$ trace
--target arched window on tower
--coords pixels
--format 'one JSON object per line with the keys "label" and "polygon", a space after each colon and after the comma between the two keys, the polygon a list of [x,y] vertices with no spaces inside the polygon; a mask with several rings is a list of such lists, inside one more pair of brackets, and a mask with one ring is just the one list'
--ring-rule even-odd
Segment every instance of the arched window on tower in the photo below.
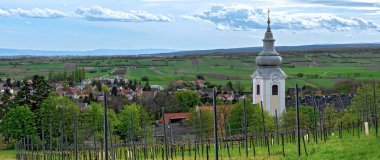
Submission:
{"label": "arched window on tower", "polygon": [[260,85],[257,85],[256,88],[256,95],[260,95]]}
{"label": "arched window on tower", "polygon": [[272,85],[272,95],[278,95],[278,85]]}

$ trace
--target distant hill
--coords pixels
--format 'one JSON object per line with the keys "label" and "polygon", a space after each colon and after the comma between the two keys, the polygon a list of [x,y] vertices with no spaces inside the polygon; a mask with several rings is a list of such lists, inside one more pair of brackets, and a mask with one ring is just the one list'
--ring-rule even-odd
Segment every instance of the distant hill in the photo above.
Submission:
{"label": "distant hill", "polygon": [[133,55],[150,54],[165,53],[176,52],[176,50],[164,49],[138,49],[132,50],[134,49],[128,50],[106,49],[102,49],[87,51],[50,51],[40,50],[18,49],[12,49],[0,48],[0,57],[9,56],[102,56],[123,55]]}
{"label": "distant hill", "polygon": [[[252,52],[260,52],[262,49],[261,45],[260,47],[233,48],[227,49],[198,50],[186,51],[182,51],[167,49],[132,49],[128,50],[108,49],[102,49],[87,51],[51,51],[41,50],[19,49],[14,49],[0,48],[0,57],[21,56],[103,56],[126,55],[146,55],[167,56],[171,56],[178,55],[176,56],[185,55],[200,54],[225,53]],[[292,46],[277,46],[276,50],[280,52],[283,51],[292,51],[290,50],[299,51],[306,50],[323,49],[346,48],[361,48],[376,47],[380,47],[380,43],[363,43],[359,44],[334,44],[314,45]]]}
{"label": "distant hill", "polygon": [[[376,47],[380,47],[380,43],[364,43],[360,44],[334,44],[314,45],[293,46],[277,46],[275,49],[280,52],[283,51],[299,51],[321,49],[332,49],[353,48],[361,48]],[[262,51],[262,47],[247,47],[243,48],[238,48],[222,49],[204,50],[184,51],[158,54],[161,55],[172,56],[177,55],[175,56],[185,55],[202,54],[223,53],[231,53],[258,52]]]}

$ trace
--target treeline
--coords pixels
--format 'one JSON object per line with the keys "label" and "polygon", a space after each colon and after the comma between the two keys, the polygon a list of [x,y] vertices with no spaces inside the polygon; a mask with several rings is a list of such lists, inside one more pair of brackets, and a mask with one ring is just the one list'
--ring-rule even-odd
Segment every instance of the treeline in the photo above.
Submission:
{"label": "treeline", "polygon": [[77,82],[82,82],[85,78],[86,73],[84,67],[77,67],[75,70],[70,73],[66,72],[68,71],[61,72],[57,72],[49,71],[48,78],[48,80],[52,82],[69,81]]}

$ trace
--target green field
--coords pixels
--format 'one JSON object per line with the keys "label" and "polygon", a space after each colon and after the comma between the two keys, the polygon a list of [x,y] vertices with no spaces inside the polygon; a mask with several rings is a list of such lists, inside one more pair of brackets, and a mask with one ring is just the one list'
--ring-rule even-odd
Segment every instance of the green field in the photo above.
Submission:
{"label": "green field", "polygon": [[[204,75],[206,80],[212,83],[223,85],[230,81],[237,83],[243,84],[246,90],[250,90],[251,80],[250,75],[256,70],[255,60],[257,53],[216,53],[214,54],[175,56],[150,56],[138,57],[134,56],[86,57],[47,58],[42,57],[34,58],[27,58],[5,59],[0,60],[0,77],[5,78],[10,77],[19,79],[36,74],[40,74],[47,75],[49,71],[58,72],[70,72],[79,66],[86,68],[86,78],[106,77],[111,79],[116,75],[108,75],[118,69],[127,69],[126,75],[120,75],[130,79],[141,79],[144,75],[150,78],[150,84],[168,85],[171,82],[178,80],[193,81],[197,74]],[[286,87],[292,87],[297,83],[300,85],[307,85],[319,88],[324,87],[326,88],[334,86],[335,83],[346,79],[380,79],[380,48],[364,48],[360,49],[338,49],[302,51],[290,51],[281,53],[283,60],[283,69],[288,76],[286,83]],[[296,76],[300,73],[304,74],[302,78]]]}

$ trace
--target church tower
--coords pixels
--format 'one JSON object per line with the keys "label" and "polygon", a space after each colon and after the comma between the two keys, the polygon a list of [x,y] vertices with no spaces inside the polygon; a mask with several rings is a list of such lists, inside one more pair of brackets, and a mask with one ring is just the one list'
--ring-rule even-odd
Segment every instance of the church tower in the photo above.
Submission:
{"label": "church tower", "polygon": [[282,59],[280,55],[275,51],[274,44],[275,40],[271,31],[270,24],[269,9],[268,14],[267,28],[263,42],[263,49],[256,58],[256,62],[257,68],[255,72],[251,75],[253,82],[253,104],[260,103],[262,100],[263,108],[269,112],[270,115],[275,115],[275,110],[277,110],[277,114],[280,114],[285,111],[285,83],[286,75],[280,67],[282,64]]}

